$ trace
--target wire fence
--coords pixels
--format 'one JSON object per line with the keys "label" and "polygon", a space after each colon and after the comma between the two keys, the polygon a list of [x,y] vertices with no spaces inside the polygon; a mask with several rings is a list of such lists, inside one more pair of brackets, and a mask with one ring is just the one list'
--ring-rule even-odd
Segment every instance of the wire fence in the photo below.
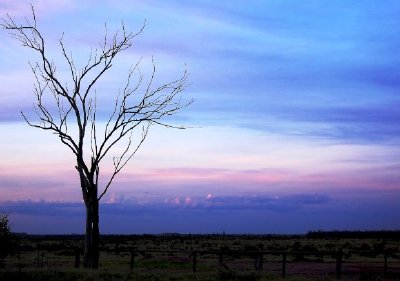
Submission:
{"label": "wire fence", "polygon": [[[219,250],[213,251],[203,251],[185,250],[177,251],[155,250],[133,250],[131,251],[118,252],[102,251],[100,255],[99,268],[110,271],[147,271],[156,272],[171,271],[184,273],[213,272],[256,272],[260,274],[271,274],[282,277],[299,275],[316,276],[333,276],[337,278],[360,275],[366,273],[383,275],[400,276],[400,253],[384,252],[372,256],[368,256],[339,251],[335,252],[306,252],[268,251],[242,251],[238,250],[226,251]],[[2,270],[12,271],[37,270],[58,270],[78,268],[83,267],[83,257],[79,248],[74,251],[20,251],[6,257],[2,262]]]}

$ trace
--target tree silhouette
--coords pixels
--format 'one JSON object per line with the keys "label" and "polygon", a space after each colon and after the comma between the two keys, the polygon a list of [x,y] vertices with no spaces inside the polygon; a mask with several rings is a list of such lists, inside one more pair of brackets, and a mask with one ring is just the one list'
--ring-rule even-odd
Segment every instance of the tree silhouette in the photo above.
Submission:
{"label": "tree silhouette", "polygon": [[[131,47],[133,40],[143,31],[145,23],[137,33],[128,32],[123,23],[120,30],[111,36],[107,35],[107,27],[101,48],[92,50],[86,63],[80,69],[76,66],[73,56],[67,50],[62,37],[58,41],[70,75],[70,88],[67,82],[57,70],[56,65],[47,52],[44,38],[38,28],[35,12],[32,6],[32,20],[25,19],[25,23],[20,25],[9,15],[2,19],[1,27],[9,31],[12,37],[18,40],[23,46],[33,50],[39,57],[38,62],[29,65],[35,77],[34,92],[36,98],[34,109],[37,118],[35,122],[21,111],[23,117],[30,126],[51,132],[59,137],[60,141],[67,146],[77,159],[75,167],[79,175],[83,199],[86,209],[86,226],[84,260],[84,266],[90,268],[97,268],[99,259],[99,202],[106,193],[116,176],[138,150],[147,137],[151,125],[159,125],[171,128],[183,128],[166,123],[163,118],[173,115],[192,102],[182,103],[180,94],[185,88],[187,77],[187,70],[183,72],[182,76],[175,80],[158,86],[154,86],[156,67],[153,59],[151,77],[145,82],[139,67],[140,61],[133,65],[127,75],[127,80],[119,94],[115,96],[109,116],[101,127],[98,120],[96,92],[93,87],[111,67],[116,57],[122,52]],[[111,150],[120,143],[124,145],[117,157],[113,157],[113,170],[109,178],[103,185],[99,186],[100,165]],[[135,84],[131,81],[136,77]],[[135,143],[135,136],[139,137]]]}

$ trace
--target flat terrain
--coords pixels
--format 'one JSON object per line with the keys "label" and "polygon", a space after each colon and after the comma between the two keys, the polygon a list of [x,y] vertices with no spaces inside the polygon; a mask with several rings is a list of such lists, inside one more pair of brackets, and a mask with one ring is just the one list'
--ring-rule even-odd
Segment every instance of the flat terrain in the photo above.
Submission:
{"label": "flat terrain", "polygon": [[316,232],[305,235],[284,236],[272,235],[227,235],[223,234],[201,235],[183,235],[175,234],[153,235],[110,235],[102,236],[101,243],[100,270],[90,271],[81,268],[82,261],[83,236],[76,235],[58,236],[44,236],[18,235],[15,252],[4,260],[0,274],[0,280],[211,280],[335,280],[339,278],[343,280],[400,280],[400,235],[396,232],[335,232],[329,233]]}

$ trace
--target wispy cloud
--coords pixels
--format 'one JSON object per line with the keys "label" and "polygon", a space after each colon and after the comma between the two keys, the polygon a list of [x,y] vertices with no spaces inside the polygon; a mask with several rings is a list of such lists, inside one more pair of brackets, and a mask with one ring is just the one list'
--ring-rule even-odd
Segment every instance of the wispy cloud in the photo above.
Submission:
{"label": "wispy cloud", "polygon": [[67,202],[47,201],[41,200],[37,201],[27,200],[21,200],[19,201],[9,201],[1,202],[0,204],[3,212],[20,215],[43,216],[56,216],[61,217],[76,216],[80,216],[84,210],[84,204],[81,202]]}
{"label": "wispy cloud", "polygon": [[[398,190],[400,179],[398,173],[399,165],[388,165],[379,162],[379,156],[373,161],[377,161],[374,167],[367,166],[363,167],[364,163],[355,163],[353,158],[345,159],[336,164],[332,161],[331,166],[337,165],[340,169],[334,170],[307,172],[301,173],[295,170],[254,169],[254,170],[183,168],[148,169],[134,172],[127,170],[116,179],[105,199],[109,203],[116,203],[127,200],[139,199],[143,202],[167,199],[172,205],[187,206],[210,203],[217,198],[243,197],[250,198],[252,193],[255,198],[265,193],[273,193],[280,198],[279,204],[294,199],[300,200],[301,197],[291,197],[291,194],[297,194],[300,190],[314,194],[321,192],[325,194],[334,194],[351,190]],[[51,170],[38,173],[34,171],[21,171],[0,170],[0,185],[3,193],[2,200],[55,200],[60,197],[64,200],[81,201],[81,196],[78,177],[71,166],[71,169],[57,171]],[[209,194],[216,196],[208,201],[199,201],[195,198],[204,198]],[[304,201],[312,202],[311,197],[303,197]],[[104,179],[100,181],[99,189],[103,188]],[[314,200],[321,200],[327,198],[315,196]],[[351,170],[356,164],[359,168]],[[20,172],[24,173],[24,177],[19,176]],[[275,202],[271,201],[272,207]]]}
{"label": "wispy cloud", "polygon": [[[268,196],[264,195],[258,196],[217,196],[210,194],[206,196],[180,196],[163,199],[143,200],[139,198],[124,199],[120,197],[117,200],[115,194],[111,194],[110,199],[101,205],[102,214],[116,214],[120,213],[124,216],[132,215],[139,211],[161,211],[165,209],[172,209],[179,208],[208,211],[215,210],[267,210],[277,212],[290,212],[308,205],[323,205],[329,203],[332,199],[326,195],[318,194],[296,194],[285,196]],[[43,215],[72,216],[80,215],[84,209],[84,202],[80,202],[33,200],[9,200],[7,201],[1,201],[0,205],[3,211],[13,214],[39,216]]]}
{"label": "wispy cloud", "polygon": [[[385,223],[380,223],[376,214],[372,219],[355,210],[346,225],[340,222],[346,215],[336,216],[335,200],[342,194],[367,192],[370,199],[361,199],[360,210],[371,215],[366,206],[379,208],[392,198],[382,196],[376,204],[371,200],[377,196],[371,191],[390,192],[396,198],[399,187],[399,89],[400,57],[396,54],[400,44],[398,28],[400,2],[391,0],[380,6],[369,0],[360,3],[332,1],[253,1],[252,5],[236,1],[108,1],[96,2],[35,0],[34,4],[40,25],[45,35],[49,53],[57,65],[57,75],[64,77],[69,68],[61,62],[58,41],[62,32],[78,66],[86,62],[91,49],[98,46],[104,35],[104,21],[110,33],[118,28],[123,20],[128,30],[136,31],[147,18],[146,30],[134,41],[134,48],[124,54],[97,88],[99,103],[98,121],[105,120],[113,96],[123,84],[128,68],[140,58],[144,58],[143,73],[147,73],[152,54],[157,62],[159,81],[167,81],[178,75],[186,62],[191,74],[187,95],[196,102],[178,118],[170,121],[201,127],[177,132],[154,128],[143,148],[117,179],[103,209],[106,217],[116,219],[117,214],[143,215],[142,226],[149,230],[162,231],[172,225],[179,232],[193,215],[199,226],[207,226],[207,217],[196,213],[215,212],[211,229],[229,228],[229,224],[255,230],[250,214],[274,214],[273,223],[288,219],[295,220],[312,209],[315,226],[324,224],[324,219],[333,218],[332,225],[385,226],[395,215],[396,207],[381,208],[378,213],[388,212]],[[35,57],[11,40],[0,40],[0,81],[3,87],[0,94],[1,157],[0,176],[1,200],[42,200],[46,203],[18,203],[32,211],[44,204],[48,209],[68,213],[70,207],[47,203],[61,197],[68,202],[79,202],[81,196],[74,168],[75,159],[50,135],[32,132],[19,116],[20,109],[32,114],[32,78],[25,60],[36,61]],[[30,3],[25,1],[3,1],[0,5],[0,17],[7,13],[19,19],[30,15]],[[170,219],[163,223],[156,216],[167,218],[179,214],[185,218],[182,228]],[[102,164],[103,182],[112,167],[112,162]],[[297,229],[305,229],[306,220],[298,220]],[[250,222],[237,223],[229,210],[239,219]],[[29,214],[19,211],[27,223]],[[341,209],[352,208],[347,200]],[[217,218],[227,223],[223,226],[217,224]],[[319,217],[318,210],[327,214]],[[266,218],[263,223],[272,227]],[[358,224],[357,217],[364,220]]]}
{"label": "wispy cloud", "polygon": [[41,16],[45,16],[46,14],[50,14],[63,11],[70,9],[75,6],[76,3],[72,0],[61,0],[56,2],[48,0],[35,0],[31,1],[3,1],[0,4],[0,13],[2,16],[6,14],[16,17],[25,17],[31,14],[31,5],[33,5],[35,9],[36,13],[40,14]]}

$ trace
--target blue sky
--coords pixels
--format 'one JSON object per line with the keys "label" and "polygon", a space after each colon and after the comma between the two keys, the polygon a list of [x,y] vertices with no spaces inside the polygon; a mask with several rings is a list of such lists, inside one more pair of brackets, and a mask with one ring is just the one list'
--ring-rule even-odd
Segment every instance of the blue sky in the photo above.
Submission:
{"label": "blue sky", "polygon": [[[194,127],[187,130],[168,130],[164,128],[153,128],[147,141],[110,189],[101,209],[101,229],[104,233],[189,232],[296,233],[314,229],[400,229],[400,109],[400,57],[397,51],[400,46],[399,1],[164,1],[114,1],[38,0],[34,2],[39,26],[46,38],[49,53],[57,64],[60,75],[68,79],[57,41],[63,33],[66,44],[80,65],[86,61],[91,49],[99,46],[104,35],[104,22],[109,32],[119,29],[122,20],[128,30],[137,31],[146,19],[146,29],[136,39],[134,46],[123,54],[96,88],[101,97],[100,116],[105,120],[111,102],[122,86],[129,67],[141,58],[144,76],[149,75],[152,56],[157,64],[157,82],[161,83],[178,77],[187,65],[190,82],[184,94],[186,100],[194,99],[194,103],[169,122]],[[36,233],[67,233],[83,231],[84,212],[72,155],[55,137],[28,127],[23,121],[20,111],[31,113],[33,80],[27,61],[35,61],[36,57],[2,31],[0,43],[0,104],[0,128],[3,133],[0,142],[0,210],[9,213],[13,228],[17,231]],[[30,1],[1,1],[0,15],[9,14],[19,20],[30,16]],[[103,178],[111,171],[105,162]]]}

